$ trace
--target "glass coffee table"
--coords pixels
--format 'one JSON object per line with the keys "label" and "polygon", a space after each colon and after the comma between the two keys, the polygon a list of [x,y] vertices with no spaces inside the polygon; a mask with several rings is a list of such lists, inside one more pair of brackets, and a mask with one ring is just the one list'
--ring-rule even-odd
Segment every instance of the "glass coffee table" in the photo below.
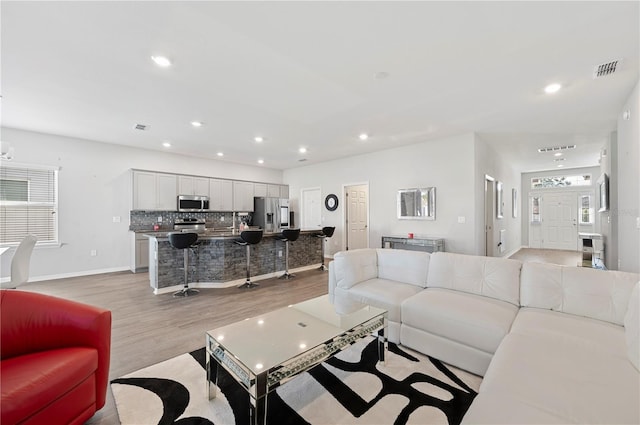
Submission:
{"label": "glass coffee table", "polygon": [[218,371],[221,366],[248,392],[250,399],[250,417],[253,424],[266,424],[267,394],[294,377],[328,359],[358,340],[372,334],[377,330],[379,360],[384,362],[387,347],[386,332],[387,311],[382,309],[368,306],[349,314],[341,315],[336,313],[327,295],[316,298],[206,332],[206,352],[207,388],[209,399],[216,398]]}

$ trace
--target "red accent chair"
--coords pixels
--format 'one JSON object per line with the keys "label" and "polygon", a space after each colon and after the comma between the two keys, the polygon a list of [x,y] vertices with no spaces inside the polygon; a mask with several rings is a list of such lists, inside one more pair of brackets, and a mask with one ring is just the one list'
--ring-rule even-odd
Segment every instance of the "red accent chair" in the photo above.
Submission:
{"label": "red accent chair", "polygon": [[0,421],[3,425],[24,424],[82,424],[105,404],[110,360],[111,330],[111,311],[96,307],[41,294],[16,290],[0,290]]}

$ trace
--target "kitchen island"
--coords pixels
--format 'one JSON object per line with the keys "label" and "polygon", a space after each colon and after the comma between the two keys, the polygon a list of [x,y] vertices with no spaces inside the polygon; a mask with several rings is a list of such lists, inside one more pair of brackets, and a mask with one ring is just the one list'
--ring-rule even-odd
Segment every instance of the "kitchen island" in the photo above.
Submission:
{"label": "kitchen island", "polygon": [[[235,243],[239,238],[239,231],[206,231],[199,234],[198,246],[190,256],[189,286],[196,288],[221,288],[243,284],[246,277],[246,248]],[[168,240],[168,232],[149,232],[144,235],[149,238],[149,273],[150,285],[155,295],[174,291],[183,287],[183,250],[173,249]],[[278,276],[285,271],[285,243],[277,239],[280,233],[264,233],[262,241],[258,244],[251,246],[251,271],[252,281]],[[316,236],[318,230],[300,231],[300,237],[294,242],[289,242],[289,268],[292,272],[314,268],[320,265],[322,239]]]}

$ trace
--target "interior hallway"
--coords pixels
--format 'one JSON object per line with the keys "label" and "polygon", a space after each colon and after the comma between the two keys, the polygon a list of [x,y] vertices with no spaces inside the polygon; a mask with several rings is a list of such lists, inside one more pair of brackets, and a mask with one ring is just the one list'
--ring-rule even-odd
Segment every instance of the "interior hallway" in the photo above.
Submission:
{"label": "interior hallway", "polygon": [[530,248],[523,248],[508,258],[519,260],[525,262],[530,262],[549,263],[570,266],[581,266],[582,258],[582,253],[578,251],[564,250],[538,249]]}

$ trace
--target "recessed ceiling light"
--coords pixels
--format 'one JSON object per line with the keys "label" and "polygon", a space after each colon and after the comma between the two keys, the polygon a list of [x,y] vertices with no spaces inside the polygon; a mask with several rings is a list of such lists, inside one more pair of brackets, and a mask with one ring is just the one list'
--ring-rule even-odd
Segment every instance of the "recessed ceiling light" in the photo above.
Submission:
{"label": "recessed ceiling light", "polygon": [[369,137],[367,133],[362,133],[359,135],[359,139],[363,141],[368,139],[368,137]]}
{"label": "recessed ceiling light", "polygon": [[257,136],[254,138],[255,142],[260,143],[264,141],[264,140],[261,136]]}
{"label": "recessed ceiling light", "polygon": [[264,162],[264,160],[263,159],[258,159],[257,161],[259,164],[263,164]]}
{"label": "recessed ceiling light", "polygon": [[167,148],[171,147],[171,143],[167,142],[163,142],[162,145],[166,148]]}
{"label": "recessed ceiling light", "polygon": [[225,155],[224,154],[223,152],[219,152],[218,151],[217,156],[221,157]]}
{"label": "recessed ceiling light", "polygon": [[163,56],[151,56],[151,58],[154,62],[157,65],[165,68],[171,66],[171,62],[167,57]]}
{"label": "recessed ceiling light", "polygon": [[560,168],[565,166],[562,164],[558,164],[557,167]]}
{"label": "recessed ceiling light", "polygon": [[564,155],[560,152],[557,152],[553,155],[557,157]]}
{"label": "recessed ceiling light", "polygon": [[555,83],[547,85],[544,89],[545,93],[550,94],[556,93],[557,92],[562,88],[561,84]]}
{"label": "recessed ceiling light", "polygon": [[299,148],[299,153],[306,153],[307,151],[308,150],[304,147],[300,147],[302,148]]}
{"label": "recessed ceiling light", "polygon": [[192,126],[196,127],[200,127],[204,124],[202,122],[198,121],[192,121],[191,124]]}

